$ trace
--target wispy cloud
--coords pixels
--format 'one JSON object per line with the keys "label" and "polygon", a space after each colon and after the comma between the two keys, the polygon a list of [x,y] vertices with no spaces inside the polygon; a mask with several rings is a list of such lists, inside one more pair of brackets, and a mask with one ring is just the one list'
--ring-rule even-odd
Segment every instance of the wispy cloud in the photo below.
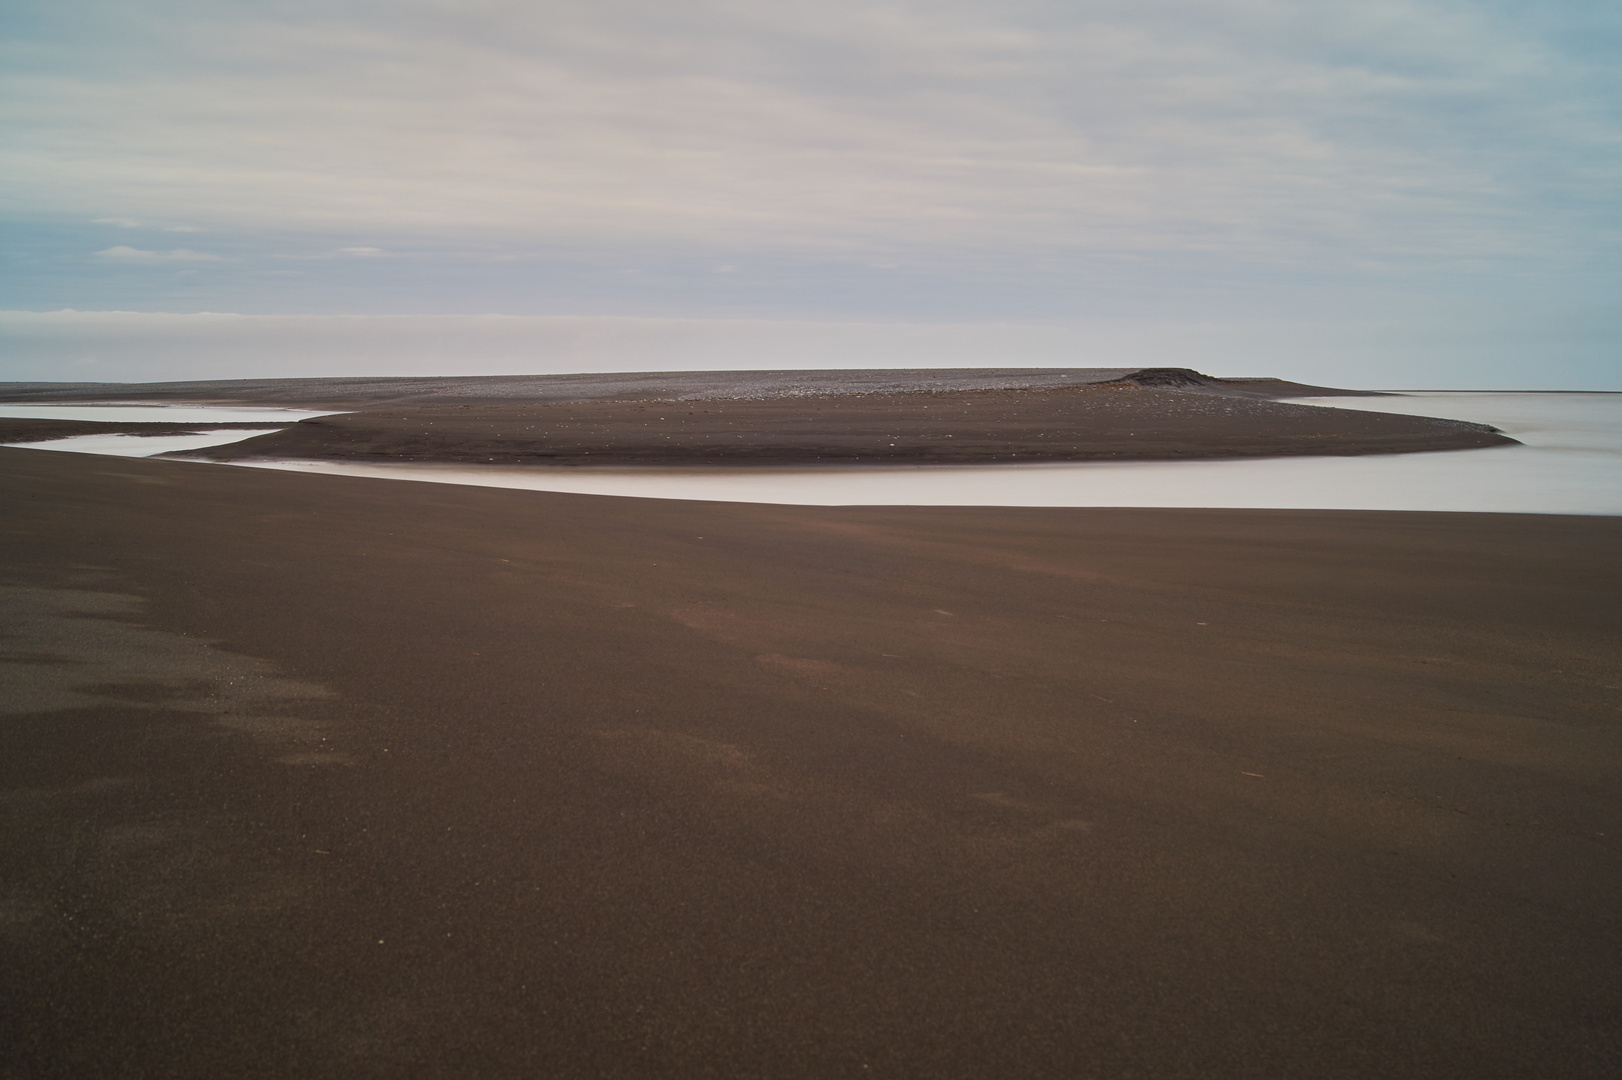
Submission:
{"label": "wispy cloud", "polygon": [[[1437,319],[1411,322],[1400,335],[1351,315],[1336,320],[1227,318],[1210,320],[1097,319],[1066,326],[960,322],[935,323],[498,316],[262,316],[223,313],[182,314],[68,310],[49,312],[0,311],[0,354],[8,357],[9,379],[143,380],[352,375],[505,374],[631,370],[976,366],[1092,366],[1191,366],[1224,375],[1274,374],[1337,385],[1390,389],[1406,387],[1616,388],[1611,352],[1597,338],[1586,343],[1596,362],[1577,377],[1525,360],[1526,337],[1519,337],[1506,313],[1472,311],[1472,334],[1439,347]],[[1567,316],[1535,328],[1540,357],[1594,331]]]}
{"label": "wispy cloud", "polygon": [[121,217],[104,217],[92,219],[92,224],[106,224],[128,229],[141,228],[167,232],[190,233],[203,231],[200,227],[189,225],[151,225],[137,219]]}
{"label": "wispy cloud", "polygon": [[724,236],[743,246],[810,251],[1025,248],[1115,252],[1214,251],[1249,260],[1523,257],[1591,243],[1594,215],[1618,180],[1619,127],[1603,96],[1617,79],[1511,9],[1427,0],[1380,0],[1306,8],[1279,0],[1108,2],[822,3],[811,9],[734,2],[484,3],[459,8],[432,1],[292,3],[269,20],[253,4],[169,2],[157,23],[99,13],[107,39],[63,43],[58,65],[25,65],[6,79],[13,110],[33,117],[5,170],[32,204],[64,210],[117,189],[133,217],[188,215],[235,227],[375,227],[560,241],[693,242]]}
{"label": "wispy cloud", "polygon": [[[812,6],[721,0],[14,0],[24,15],[0,47],[0,214],[38,239],[34,253],[0,265],[29,304],[343,311],[718,312],[786,317],[1070,318],[1127,308],[1188,320],[1243,303],[1251,313],[1350,312],[1396,327],[1422,299],[1442,313],[1609,301],[1622,286],[1622,18],[1593,0],[1343,0],[825,0]],[[50,275],[106,243],[84,223],[133,229],[205,229],[224,260],[133,234],[94,263],[219,264],[179,288],[159,274]],[[1461,314],[1457,340],[1476,340]]]}
{"label": "wispy cloud", "polygon": [[144,250],[122,245],[117,245],[94,253],[94,257],[109,261],[136,264],[205,263],[226,261],[220,256],[184,248],[165,251]]}
{"label": "wispy cloud", "polygon": [[367,246],[349,246],[339,248],[305,253],[273,252],[267,257],[279,259],[314,260],[395,258],[401,257],[400,253],[392,252],[382,248]]}

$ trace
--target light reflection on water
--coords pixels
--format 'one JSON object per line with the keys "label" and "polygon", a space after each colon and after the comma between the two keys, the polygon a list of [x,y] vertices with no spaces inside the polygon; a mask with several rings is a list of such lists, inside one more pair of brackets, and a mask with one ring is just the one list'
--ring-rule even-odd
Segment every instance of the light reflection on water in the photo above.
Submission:
{"label": "light reflection on water", "polygon": [[218,446],[278,430],[279,428],[233,429],[195,434],[147,436],[123,434],[103,434],[79,436],[39,442],[4,444],[15,448],[50,450],[127,457],[149,457],[153,455]]}
{"label": "light reflection on water", "polygon": [[[192,424],[261,422],[268,425],[285,425],[332,412],[273,407],[205,406],[176,404],[84,403],[64,404],[0,403],[0,418],[48,419],[116,423],[177,423]],[[52,440],[3,444],[28,449],[38,449],[129,457],[142,457],[221,445],[277,430],[275,426],[170,435],[92,434]]]}
{"label": "light reflection on water", "polygon": [[1493,424],[1527,445],[1474,450],[1393,455],[1167,462],[1106,462],[1018,465],[756,469],[696,468],[640,469],[299,462],[254,462],[264,468],[510,488],[658,498],[820,505],[962,505],[1424,510],[1533,513],[1622,514],[1622,394],[1439,393],[1398,397],[1308,399],[1307,403],[1463,419]]}
{"label": "light reflection on water", "polygon": [[[1298,399],[1308,404],[1470,420],[1492,424],[1527,445],[1476,450],[1395,455],[1166,462],[1111,462],[978,466],[862,467],[779,469],[733,468],[577,468],[314,462],[241,462],[259,468],[495,487],[656,498],[819,505],[969,505],[1421,510],[1622,515],[1622,394],[1437,393],[1385,397]],[[41,448],[141,455],[234,441],[257,432],[216,432],[184,447],[125,436],[95,436],[37,444]],[[85,438],[128,449],[90,449]]]}
{"label": "light reflection on water", "polygon": [[1399,396],[1356,398],[1333,397],[1289,399],[1293,403],[1402,414],[1438,416],[1487,423],[1522,442],[1543,449],[1584,450],[1615,455],[1622,454],[1622,393],[1581,393],[1435,392],[1410,392]]}

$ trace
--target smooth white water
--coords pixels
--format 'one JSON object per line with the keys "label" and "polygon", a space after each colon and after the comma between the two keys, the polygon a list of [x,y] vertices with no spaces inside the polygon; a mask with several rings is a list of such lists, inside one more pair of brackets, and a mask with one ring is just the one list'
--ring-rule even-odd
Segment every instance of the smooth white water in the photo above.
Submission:
{"label": "smooth white water", "polygon": [[1622,515],[1622,394],[1426,393],[1398,397],[1307,399],[1306,403],[1479,421],[1497,426],[1527,445],[1477,450],[1392,455],[1171,462],[1105,462],[1026,465],[814,468],[770,470],[713,468],[621,469],[303,462],[252,462],[255,467],[370,477],[619,496],[813,505],[966,505],[1421,510]]}
{"label": "smooth white water", "polygon": [[1292,403],[1411,415],[1429,415],[1487,423],[1530,446],[1548,450],[1588,451],[1610,455],[1622,454],[1622,393],[1543,392],[1535,393],[1430,391],[1369,398],[1326,397],[1290,399]]}
{"label": "smooth white water", "polygon": [[[0,417],[126,423],[177,423],[194,424],[258,422],[273,425],[285,425],[332,412],[270,407],[204,406],[151,403],[77,403],[69,405],[21,403],[0,403]],[[24,448],[133,457],[140,457],[223,445],[279,429],[273,426],[255,429],[237,429],[189,434],[150,436],[122,434],[93,434],[53,440],[4,444]]]}
{"label": "smooth white water", "polygon": [[160,454],[227,444],[281,429],[267,428],[263,429],[231,429],[193,434],[148,436],[121,434],[104,434],[88,435],[38,442],[4,444],[16,448],[49,450],[128,457],[148,457]]}
{"label": "smooth white water", "polygon": [[[1527,445],[1423,454],[1172,462],[1103,462],[1029,465],[811,468],[762,470],[751,468],[574,468],[313,462],[242,462],[260,468],[496,487],[640,497],[817,505],[947,505],[1178,507],[1419,510],[1622,515],[1622,394],[1566,393],[1435,392],[1373,398],[1298,399],[1308,404],[1489,422]],[[173,438],[210,440],[177,446],[165,439],[122,436],[89,436],[30,445],[45,449],[140,456],[230,442],[259,432],[230,431]]]}

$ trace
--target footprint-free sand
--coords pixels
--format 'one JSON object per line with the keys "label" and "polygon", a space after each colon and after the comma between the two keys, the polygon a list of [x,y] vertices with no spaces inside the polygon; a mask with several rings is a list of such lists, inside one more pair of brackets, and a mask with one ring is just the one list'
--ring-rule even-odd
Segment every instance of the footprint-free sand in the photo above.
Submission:
{"label": "footprint-free sand", "polygon": [[4,874],[0,1076],[253,1076],[1598,1077],[1616,1074],[1622,997],[1615,928],[1622,877],[1622,673],[1618,663],[1622,518],[1421,513],[778,506],[610,498],[321,476],[0,448],[0,577],[12,635],[1,639],[0,820]]}

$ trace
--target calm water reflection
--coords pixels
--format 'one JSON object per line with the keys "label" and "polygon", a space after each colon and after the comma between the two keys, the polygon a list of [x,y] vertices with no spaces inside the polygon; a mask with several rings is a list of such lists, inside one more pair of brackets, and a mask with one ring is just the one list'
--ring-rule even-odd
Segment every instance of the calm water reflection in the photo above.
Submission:
{"label": "calm water reflection", "polygon": [[226,444],[279,429],[275,425],[289,424],[332,412],[285,408],[111,403],[40,404],[28,403],[0,403],[0,418],[28,418],[123,423],[263,423],[268,426],[256,429],[239,429],[191,434],[151,436],[96,434],[39,442],[7,443],[21,448],[54,450],[116,456],[141,457]]}
{"label": "calm water reflection", "polygon": [[263,429],[234,429],[185,435],[165,435],[151,436],[111,434],[103,435],[89,435],[39,442],[4,444],[20,448],[51,450],[126,457],[147,457],[172,452],[201,449],[237,441],[281,429],[267,428]]}
{"label": "calm water reflection", "polygon": [[1622,394],[1435,393],[1360,399],[1307,399],[1307,403],[1473,420],[1493,424],[1527,444],[1523,446],[1423,454],[1190,462],[1109,462],[1074,464],[772,470],[552,468],[487,466],[361,465],[303,462],[256,463],[259,467],[471,485],[641,497],[820,505],[940,505],[1099,506],[1429,510],[1622,515]]}
{"label": "calm water reflection", "polygon": [[[1393,397],[1302,399],[1306,404],[1472,420],[1493,424],[1527,445],[1426,454],[1189,462],[1109,462],[1070,464],[882,468],[731,469],[569,468],[392,464],[360,465],[323,462],[255,462],[253,467],[494,487],[660,498],[821,505],[940,505],[1099,506],[1426,510],[1596,514],[1622,514],[1622,394],[1414,393]],[[258,433],[235,431],[171,437],[90,436],[31,445],[44,449],[143,456],[234,441]],[[210,410],[230,413],[232,419],[261,419],[267,410]],[[161,420],[192,409],[163,408]]]}

